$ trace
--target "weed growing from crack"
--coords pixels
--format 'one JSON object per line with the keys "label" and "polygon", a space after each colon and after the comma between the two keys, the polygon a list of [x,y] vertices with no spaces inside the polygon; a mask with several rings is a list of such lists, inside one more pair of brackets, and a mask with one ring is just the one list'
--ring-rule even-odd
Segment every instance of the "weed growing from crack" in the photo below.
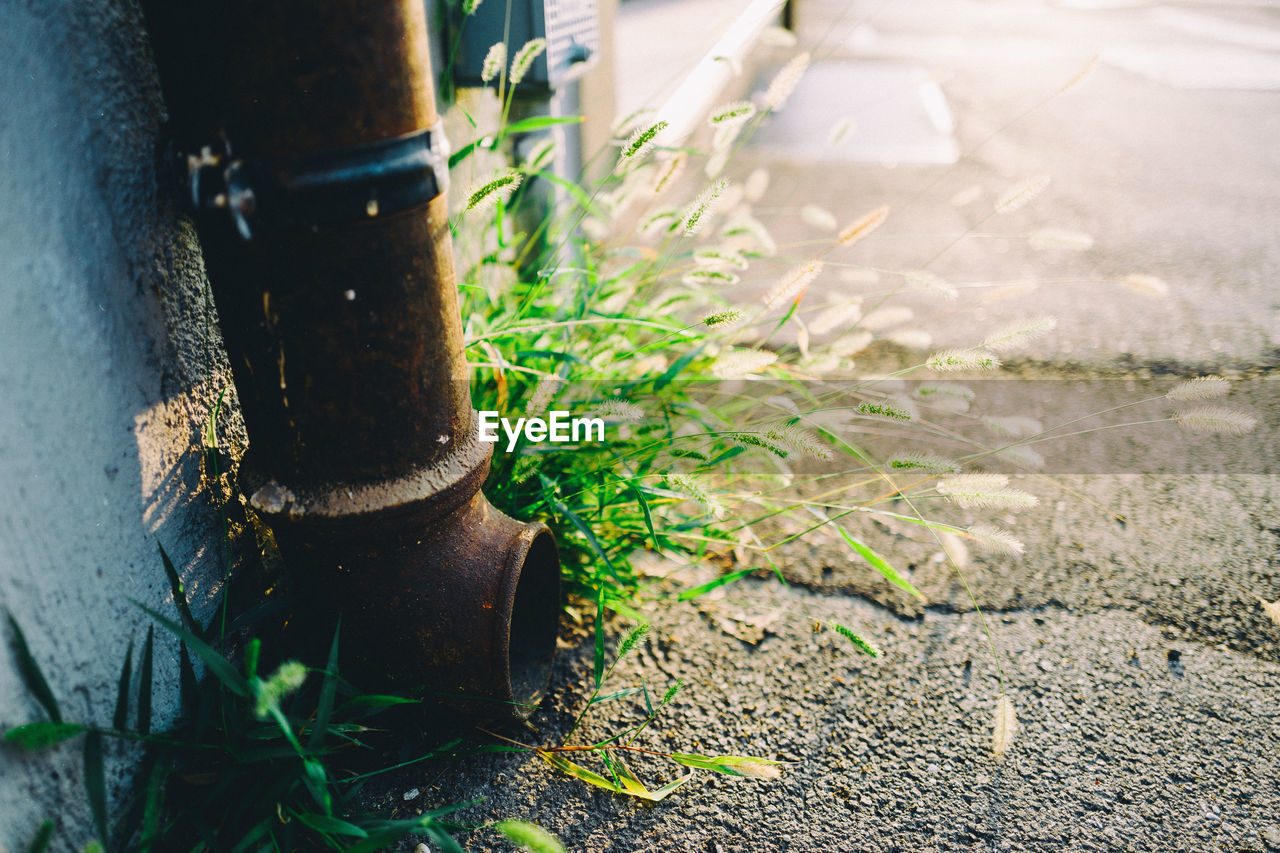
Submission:
{"label": "weed growing from crack", "polygon": [[[968,346],[940,348],[877,379],[857,378],[851,359],[880,341],[899,341],[928,352],[928,335],[909,327],[914,314],[895,299],[911,292],[942,303],[961,303],[966,288],[928,269],[965,236],[990,221],[1041,202],[1052,184],[1049,175],[1033,176],[1002,191],[972,227],[912,269],[878,270],[852,260],[892,217],[889,205],[879,205],[841,226],[828,211],[806,205],[798,217],[820,233],[810,242],[779,246],[758,204],[768,188],[769,174],[759,169],[737,186],[721,176],[734,153],[799,84],[810,57],[798,52],[762,94],[714,109],[701,136],[675,140],[662,116],[632,116],[617,129],[615,147],[596,156],[606,173],[587,188],[569,191],[544,169],[528,168],[526,187],[495,206],[495,216],[464,221],[456,234],[468,259],[461,265],[466,341],[473,362],[472,397],[478,409],[514,410],[538,395],[541,381],[558,380],[557,407],[590,411],[621,397],[644,413],[608,432],[606,443],[567,449],[524,444],[496,457],[487,492],[507,513],[546,520],[560,539],[569,594],[620,614],[634,617],[653,588],[632,566],[631,555],[642,548],[697,558],[735,553],[749,565],[676,595],[687,600],[774,564],[776,548],[821,530],[835,533],[851,552],[908,595],[924,599],[905,574],[861,539],[859,524],[865,517],[890,517],[922,527],[936,541],[967,590],[966,572],[943,537],[1013,560],[1025,549],[1014,533],[987,521],[948,522],[945,509],[1014,511],[1035,506],[1038,498],[987,467],[1003,464],[1024,473],[1045,464],[1033,445],[1101,430],[1166,422],[1203,432],[1243,433],[1257,421],[1235,408],[1184,405],[1214,396],[1221,388],[1211,377],[1170,392],[1173,415],[1122,423],[1082,422],[1152,402],[1153,397],[1047,426],[1025,415],[981,411],[976,393],[956,380],[995,374],[1006,357],[1054,330],[1055,318],[1040,315],[979,335]],[[975,599],[1000,683],[994,751],[1008,749],[1015,717],[996,642]],[[1093,238],[1070,229],[1041,229],[1027,239],[1041,248],[1087,251]],[[865,292],[819,302],[818,284],[836,277],[865,284]],[[1121,281],[1151,297],[1165,295],[1167,283],[1137,272]],[[805,457],[835,457],[845,465],[815,475],[800,464]],[[678,178],[700,163],[711,184],[683,191]],[[1078,81],[1088,70],[996,131],[977,148]],[[542,178],[561,191],[549,202],[527,191]],[[494,267],[508,269],[501,289],[485,285]],[[845,118],[830,131],[834,140],[856,131]],[[790,430],[809,436],[804,447],[781,440]],[[953,203],[974,204],[984,193],[980,186]],[[914,391],[894,383],[924,375]],[[501,126],[482,139],[502,138]]]}
{"label": "weed growing from crack", "polygon": [[[153,732],[152,713],[155,644],[154,627],[149,627],[136,673],[132,642],[125,653],[110,725],[67,720],[14,615],[6,616],[23,683],[49,718],[7,729],[4,742],[27,751],[55,749],[76,738],[82,741],[86,793],[96,836],[82,853],[187,849],[210,851],[327,849],[371,853],[408,837],[427,837],[438,851],[462,852],[452,833],[469,828],[446,819],[458,806],[447,806],[405,818],[361,811],[357,798],[368,779],[412,764],[452,757],[457,739],[390,766],[352,769],[376,753],[377,717],[419,700],[359,692],[338,671],[339,631],[335,629],[325,665],[312,668],[297,660],[283,660],[268,674],[262,669],[263,645],[258,638],[234,637],[216,626],[203,626],[194,619],[171,561],[160,551],[176,607],[176,620],[139,604],[139,608],[179,642],[182,717],[168,730]],[[115,803],[108,796],[103,743],[107,738],[145,746],[134,791]],[[527,824],[509,821],[498,829],[513,838],[523,831],[529,838],[550,839],[549,833]],[[46,820],[27,849],[43,852],[53,842],[56,825]],[[197,681],[192,655],[203,663],[207,676]]]}

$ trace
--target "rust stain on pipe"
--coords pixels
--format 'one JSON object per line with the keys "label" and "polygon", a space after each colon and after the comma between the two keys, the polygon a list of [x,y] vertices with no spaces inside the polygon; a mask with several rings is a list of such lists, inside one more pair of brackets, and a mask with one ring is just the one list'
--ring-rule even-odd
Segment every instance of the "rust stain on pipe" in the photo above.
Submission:
{"label": "rust stain on pipe", "polygon": [[[480,492],[493,447],[478,441],[463,347],[446,198],[440,194],[428,203],[385,216],[371,199],[364,219],[335,225],[288,225],[244,239],[222,215],[201,215],[201,240],[251,445],[242,465],[241,488],[271,527],[298,585],[320,589],[320,607],[342,614],[350,658],[400,684],[423,684],[455,707],[488,720],[526,716],[547,683],[559,619],[559,566],[554,541],[544,525],[519,523],[494,509]],[[225,3],[232,26],[221,28],[222,84],[207,112],[188,121],[187,134],[218,123],[235,157],[267,164],[390,140],[430,128],[437,122],[422,0],[250,3]],[[180,2],[190,20],[156,0],[147,11],[157,41],[186,26],[181,38],[200,39],[190,26],[198,7]],[[167,99],[182,98],[190,69],[167,71],[184,51],[169,45],[156,51]],[[212,53],[196,45],[190,55]]]}

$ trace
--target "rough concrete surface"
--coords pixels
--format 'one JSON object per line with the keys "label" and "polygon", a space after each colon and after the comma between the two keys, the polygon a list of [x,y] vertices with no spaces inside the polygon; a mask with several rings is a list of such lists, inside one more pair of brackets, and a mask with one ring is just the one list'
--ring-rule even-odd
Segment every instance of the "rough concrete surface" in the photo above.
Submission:
{"label": "rough concrete surface", "polygon": [[[85,3],[0,2],[0,382],[0,603],[17,618],[68,719],[107,724],[125,649],[131,635],[140,644],[146,620],[129,599],[160,607],[170,596],[156,547],[162,542],[183,574],[195,605],[211,599],[225,558],[217,512],[200,463],[199,431],[228,376],[193,234],[183,228],[167,195],[157,192],[155,166],[162,107],[137,8],[115,0]],[[58,824],[55,849],[78,850],[92,838],[77,742],[55,751],[30,756],[4,745],[0,752],[0,848],[25,849],[43,818]],[[19,679],[7,628],[0,632],[0,729],[43,718]],[[176,646],[159,637],[156,650],[156,721],[171,719],[176,706]],[[113,782],[126,778],[128,763],[113,760],[109,770]]]}

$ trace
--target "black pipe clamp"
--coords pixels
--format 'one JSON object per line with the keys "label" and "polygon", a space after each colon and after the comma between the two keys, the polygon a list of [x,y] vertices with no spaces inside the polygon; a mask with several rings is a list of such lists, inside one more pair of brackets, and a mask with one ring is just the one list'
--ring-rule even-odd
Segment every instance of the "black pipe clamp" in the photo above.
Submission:
{"label": "black pipe clamp", "polygon": [[188,157],[188,172],[192,202],[197,210],[227,210],[239,234],[247,241],[260,232],[286,227],[317,227],[347,224],[420,206],[447,191],[449,146],[440,121],[431,127],[402,137],[277,160],[240,159],[204,150],[199,157]]}

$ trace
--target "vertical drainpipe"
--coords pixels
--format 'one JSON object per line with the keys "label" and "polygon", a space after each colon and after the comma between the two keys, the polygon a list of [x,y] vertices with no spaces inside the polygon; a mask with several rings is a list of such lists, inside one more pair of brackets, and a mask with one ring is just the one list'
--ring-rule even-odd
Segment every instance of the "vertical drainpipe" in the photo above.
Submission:
{"label": "vertical drainpipe", "polygon": [[251,445],[241,465],[240,488],[274,532],[295,587],[312,591],[313,607],[342,618],[346,661],[406,687],[422,685],[459,711],[490,719],[526,717],[548,682],[559,615],[559,564],[554,540],[544,525],[517,522],[492,507],[481,492],[493,446],[479,441],[463,347],[445,190],[448,152],[437,120],[423,0],[370,3],[357,0],[192,3],[187,0],[152,0],[146,10],[177,146],[187,157],[200,239]]}

